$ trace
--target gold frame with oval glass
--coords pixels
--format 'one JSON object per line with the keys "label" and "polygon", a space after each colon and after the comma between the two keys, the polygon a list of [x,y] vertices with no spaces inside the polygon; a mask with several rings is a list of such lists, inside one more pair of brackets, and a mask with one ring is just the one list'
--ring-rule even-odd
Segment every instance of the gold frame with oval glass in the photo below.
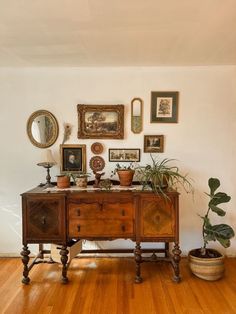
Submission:
{"label": "gold frame with oval glass", "polygon": [[140,98],[133,98],[131,102],[131,129],[133,133],[137,134],[142,132],[143,126],[143,121],[142,123],[143,117],[142,119],[143,111],[143,100]]}
{"label": "gold frame with oval glass", "polygon": [[[39,148],[47,148],[53,145],[56,141],[58,137],[59,130],[58,123],[54,115],[50,112],[46,110],[37,110],[39,111],[35,111],[29,118],[27,122],[27,133],[30,140],[33,145]],[[36,140],[33,135],[32,132],[32,125],[35,119],[40,116],[46,116],[50,121],[50,122],[52,125],[50,132],[50,138],[44,143],[42,143]]]}

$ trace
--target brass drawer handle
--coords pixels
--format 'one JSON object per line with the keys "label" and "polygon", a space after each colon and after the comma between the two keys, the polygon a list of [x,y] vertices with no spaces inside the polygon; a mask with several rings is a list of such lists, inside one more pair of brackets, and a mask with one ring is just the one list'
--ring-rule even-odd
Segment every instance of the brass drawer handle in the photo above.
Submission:
{"label": "brass drawer handle", "polygon": [[45,225],[46,223],[46,217],[44,215],[41,220],[42,225]]}
{"label": "brass drawer handle", "polygon": [[124,216],[125,216],[125,210],[123,208],[121,211],[121,215]]}
{"label": "brass drawer handle", "polygon": [[81,213],[80,209],[77,209],[77,215],[80,216],[81,214]]}
{"label": "brass drawer handle", "polygon": [[80,232],[80,225],[78,225],[77,228],[78,232]]}
{"label": "brass drawer handle", "polygon": [[124,223],[121,227],[122,231],[125,232],[125,226]]}

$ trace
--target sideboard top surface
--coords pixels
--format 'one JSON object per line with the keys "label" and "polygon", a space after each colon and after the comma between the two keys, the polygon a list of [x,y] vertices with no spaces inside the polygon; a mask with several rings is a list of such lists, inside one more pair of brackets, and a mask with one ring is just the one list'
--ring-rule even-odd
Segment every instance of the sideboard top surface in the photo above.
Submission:
{"label": "sideboard top surface", "polygon": [[[41,194],[46,195],[44,194],[53,195],[64,195],[68,196],[77,195],[82,195],[103,194],[123,194],[127,195],[127,194],[132,195],[141,194],[143,195],[148,194],[146,195],[155,194],[151,191],[147,190],[114,190],[110,191],[100,190],[97,189],[93,191],[94,190],[85,191],[87,190],[80,190],[82,191],[75,190],[71,190],[67,189],[63,191],[62,190],[56,191],[57,190],[52,191],[48,191],[43,187],[38,186],[21,194],[22,196],[27,195],[39,195]],[[170,189],[165,193],[170,196],[179,195],[179,194],[176,190]]]}

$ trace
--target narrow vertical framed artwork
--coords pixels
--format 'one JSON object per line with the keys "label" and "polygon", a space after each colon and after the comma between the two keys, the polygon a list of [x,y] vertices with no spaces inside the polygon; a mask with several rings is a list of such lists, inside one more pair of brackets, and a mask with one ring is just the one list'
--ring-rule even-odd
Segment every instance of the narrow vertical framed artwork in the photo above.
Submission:
{"label": "narrow vertical framed artwork", "polygon": [[137,134],[142,132],[143,126],[142,118],[143,114],[143,100],[140,98],[133,98],[131,102],[131,129],[133,133]]}

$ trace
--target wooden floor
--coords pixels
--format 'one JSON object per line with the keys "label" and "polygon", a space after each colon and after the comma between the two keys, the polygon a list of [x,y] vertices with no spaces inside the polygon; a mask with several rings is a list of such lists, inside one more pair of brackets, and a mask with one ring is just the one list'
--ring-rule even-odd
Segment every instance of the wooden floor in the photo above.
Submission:
{"label": "wooden floor", "polygon": [[134,269],[134,261],[130,258],[85,258],[73,260],[68,273],[70,281],[67,285],[60,284],[60,266],[56,264],[41,264],[34,267],[30,273],[31,283],[28,287],[21,284],[22,265],[19,258],[1,258],[0,263],[0,313],[14,314],[19,313],[50,313],[105,314],[120,314],[125,313],[146,314],[185,313],[194,314],[198,313],[217,314],[236,313],[236,259],[226,259],[226,273],[224,279],[214,282],[207,282],[193,276],[188,269],[187,260],[183,259],[181,263],[182,283],[176,284],[171,281],[172,270],[170,265],[163,262],[143,264],[142,271],[144,282],[138,285],[133,283]]}

